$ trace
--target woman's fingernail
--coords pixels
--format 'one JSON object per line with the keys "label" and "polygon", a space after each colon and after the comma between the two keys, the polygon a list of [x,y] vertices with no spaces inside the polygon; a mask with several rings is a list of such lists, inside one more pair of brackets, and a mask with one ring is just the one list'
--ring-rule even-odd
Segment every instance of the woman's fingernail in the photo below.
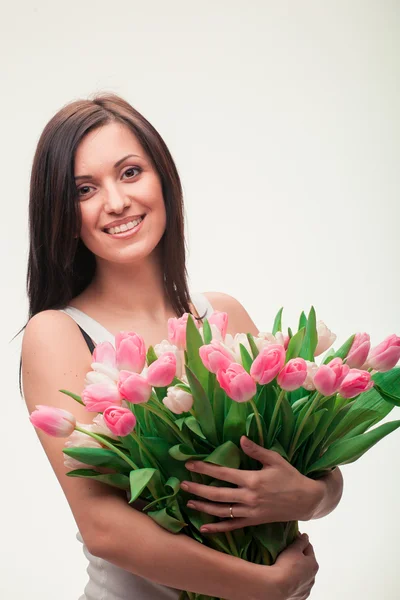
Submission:
{"label": "woman's fingernail", "polygon": [[182,482],[180,486],[183,490],[187,491],[189,488],[188,484],[186,482]]}
{"label": "woman's fingernail", "polygon": [[195,504],[191,501],[190,500],[187,504],[187,507],[191,508],[195,508]]}
{"label": "woman's fingernail", "polygon": [[201,532],[209,532],[209,528],[202,526],[200,529]]}
{"label": "woman's fingernail", "polygon": [[194,463],[192,462],[187,462],[186,465],[185,465],[187,469],[193,469],[194,467]]}

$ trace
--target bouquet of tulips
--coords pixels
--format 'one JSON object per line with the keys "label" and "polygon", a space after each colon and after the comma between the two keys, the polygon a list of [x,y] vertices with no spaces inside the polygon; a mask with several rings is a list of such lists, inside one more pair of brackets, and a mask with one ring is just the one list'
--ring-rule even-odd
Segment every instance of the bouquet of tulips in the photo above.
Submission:
{"label": "bouquet of tulips", "polygon": [[[356,461],[377,442],[400,426],[400,419],[373,427],[400,404],[400,368],[395,367],[400,358],[400,337],[392,334],[373,349],[367,333],[354,334],[336,351],[331,347],[336,337],[316,315],[313,306],[308,315],[301,314],[297,332],[282,333],[282,307],[277,315],[271,333],[227,335],[228,318],[227,313],[216,311],[200,326],[190,313],[168,321],[168,339],[146,350],[143,339],[134,332],[120,332],[115,339],[115,347],[108,342],[98,344],[93,353],[92,371],[87,374],[82,396],[59,390],[98,414],[91,425],[81,425],[69,411],[38,405],[30,418],[33,425],[52,435],[68,438],[63,451],[69,476],[91,478],[127,491],[129,504],[140,498],[146,503],[143,510],[161,526],[174,533],[182,532],[211,547],[259,564],[272,565],[281,551],[295,540],[299,522],[271,523],[204,536],[200,528],[218,518],[190,509],[187,505],[191,497],[180,485],[184,479],[220,486],[228,483],[190,472],[185,463],[193,459],[233,468],[258,469],[259,464],[242,451],[239,441],[242,435],[277,453],[306,476],[316,479],[338,466]],[[182,592],[182,598],[198,598],[195,594]],[[328,350],[318,365],[314,359]]]}

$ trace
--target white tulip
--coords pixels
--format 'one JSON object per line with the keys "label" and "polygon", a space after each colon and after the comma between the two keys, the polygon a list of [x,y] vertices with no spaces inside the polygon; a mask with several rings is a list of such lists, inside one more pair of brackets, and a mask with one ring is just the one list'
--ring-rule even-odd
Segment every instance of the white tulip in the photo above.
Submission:
{"label": "white tulip", "polygon": [[332,346],[337,337],[336,334],[332,333],[321,319],[316,323],[316,327],[318,336],[318,343],[315,351],[314,356],[318,356],[324,352]]}
{"label": "white tulip", "polygon": [[167,391],[167,396],[163,400],[164,405],[172,412],[175,414],[181,414],[190,411],[193,405],[193,396],[189,393],[182,389],[176,386],[170,386]]}

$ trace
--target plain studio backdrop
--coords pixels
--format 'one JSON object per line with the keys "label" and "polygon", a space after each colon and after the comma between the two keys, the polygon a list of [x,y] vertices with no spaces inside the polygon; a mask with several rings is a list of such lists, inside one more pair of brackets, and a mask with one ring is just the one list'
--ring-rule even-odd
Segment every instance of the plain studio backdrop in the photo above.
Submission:
{"label": "plain studio backdrop", "polygon": [[[399,159],[400,141],[399,2],[394,0],[313,2],[254,1],[106,1],[59,2],[39,0],[3,5],[0,29],[1,70],[2,260],[2,432],[0,596],[8,600],[73,600],[79,597],[87,580],[86,560],[75,536],[77,529],[66,500],[38,440],[18,390],[18,371],[21,336],[9,342],[25,322],[27,307],[25,283],[28,242],[28,202],[30,169],[37,141],[46,123],[65,103],[104,90],[122,95],[157,128],[172,152],[184,185],[191,290],[220,291],[236,296],[262,331],[270,331],[276,311],[284,305],[284,326],[297,327],[299,314],[314,305],[318,314],[338,336],[336,348],[355,331],[368,331],[375,345],[392,332],[400,335],[399,238]],[[327,517],[300,525],[310,536],[321,568],[311,595],[314,600],[399,599],[399,558],[400,432],[394,432],[356,462],[342,468],[346,487],[339,506]],[[400,409],[394,409],[386,420],[400,419]]]}

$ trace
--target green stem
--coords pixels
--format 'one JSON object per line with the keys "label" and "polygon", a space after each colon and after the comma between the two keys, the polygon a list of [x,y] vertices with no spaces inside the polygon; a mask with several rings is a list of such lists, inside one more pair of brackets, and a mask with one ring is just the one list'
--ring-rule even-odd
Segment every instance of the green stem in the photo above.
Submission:
{"label": "green stem", "polygon": [[259,412],[255,403],[254,399],[253,397],[250,401],[251,406],[252,406],[256,421],[258,430],[259,438],[259,443],[263,448],[264,446],[264,439],[263,434],[262,425]]}
{"label": "green stem", "polygon": [[112,444],[100,436],[94,433],[85,430],[79,427],[75,427],[75,430],[88,435],[98,441],[103,445],[107,446],[108,448],[112,450],[124,460],[135,470],[140,468],[136,464],[127,457],[125,453],[121,451],[116,447]]}
{"label": "green stem", "polygon": [[156,415],[170,427],[178,438],[185,443],[186,443],[186,441],[183,436],[181,432],[174,422],[169,419],[164,413],[157,408],[152,405],[148,403],[144,403],[143,406],[148,410],[154,414]]}
{"label": "green stem", "polygon": [[292,460],[296,447],[298,441],[306,423],[320,399],[324,397],[322,394],[318,392],[315,397],[313,401],[312,401],[297,430],[290,448],[288,455],[289,463]]}
{"label": "green stem", "polygon": [[282,389],[279,395],[272,415],[268,433],[268,445],[270,446],[272,442],[272,437],[274,430],[275,425],[278,415],[280,406],[282,402],[283,398],[285,394],[285,390]]}
{"label": "green stem", "polygon": [[147,457],[154,468],[159,469],[159,467],[155,459],[143,444],[140,439],[134,431],[133,430],[130,434],[142,451]]}
{"label": "green stem", "polygon": [[239,558],[239,553],[237,549],[231,532],[230,531],[226,531],[228,532],[225,532],[225,535],[229,544],[231,551],[234,556]]}

